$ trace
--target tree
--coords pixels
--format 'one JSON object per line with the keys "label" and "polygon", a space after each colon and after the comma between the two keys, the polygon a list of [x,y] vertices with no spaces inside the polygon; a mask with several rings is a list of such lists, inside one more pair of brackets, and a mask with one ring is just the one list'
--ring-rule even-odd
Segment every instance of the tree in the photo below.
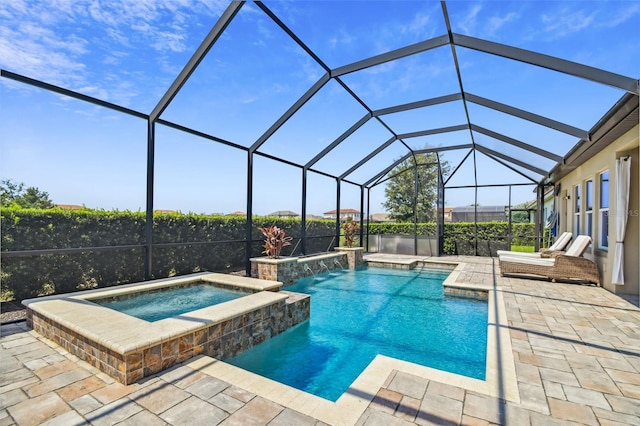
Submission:
{"label": "tree", "polygon": [[[415,197],[415,174],[414,169],[417,159],[418,169],[418,190],[416,208],[417,222],[426,222],[435,221],[435,211],[437,199],[437,190],[438,160],[435,153],[425,153],[412,156],[398,165],[390,172],[390,176],[385,189],[386,200],[383,204],[384,208],[388,211],[392,219],[400,221],[413,220]],[[446,174],[449,170],[449,165],[447,161],[441,161],[442,173]]]}
{"label": "tree", "polygon": [[43,209],[55,207],[47,192],[42,191],[35,187],[25,187],[24,183],[19,183],[7,178],[6,180],[0,181],[0,203],[2,206],[17,205],[24,208],[39,208]]}

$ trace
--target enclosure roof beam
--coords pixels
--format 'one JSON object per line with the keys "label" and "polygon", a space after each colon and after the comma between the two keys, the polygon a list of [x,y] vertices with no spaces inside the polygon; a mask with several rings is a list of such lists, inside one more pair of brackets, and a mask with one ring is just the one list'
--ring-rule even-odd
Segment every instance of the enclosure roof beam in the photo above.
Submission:
{"label": "enclosure roof beam", "polygon": [[211,135],[177,124],[163,119],[158,119],[155,123],[161,124],[174,129],[178,130],[206,139],[229,146],[238,149],[245,151],[248,151],[248,147],[243,146]]}
{"label": "enclosure roof beam", "polygon": [[232,1],[223,13],[216,23],[189,60],[183,69],[155,107],[149,116],[151,121],[155,122],[180,90],[225,30],[244,4],[244,1]]}
{"label": "enclosure roof beam", "polygon": [[[405,172],[412,171],[411,167],[406,169],[388,176],[384,179],[379,180],[371,187],[374,187],[383,183],[389,180],[401,175],[405,173]],[[427,163],[417,164],[416,167],[429,166],[439,165],[439,163],[435,162],[433,163]]]}
{"label": "enclosure roof beam", "polygon": [[[531,186],[534,184],[528,183],[515,183],[513,184],[480,184],[476,186],[464,185],[466,186],[453,186],[445,187],[448,189],[454,189],[479,188],[497,187],[522,186]],[[512,212],[515,209],[511,209]]]}
{"label": "enclosure roof beam", "polygon": [[39,88],[66,96],[97,105],[129,115],[144,119],[148,119],[148,115],[140,112],[89,96],[57,86],[37,80],[18,74],[2,69],[0,71],[0,76]]}
{"label": "enclosure roof beam", "polygon": [[368,186],[369,185],[376,180],[382,177],[395,167],[400,164],[404,161],[409,157],[412,156],[412,153],[407,153],[402,157],[380,172],[364,184],[364,186]]}
{"label": "enclosure roof beam", "polygon": [[471,144],[462,144],[460,145],[455,145],[442,147],[438,147],[426,148],[414,151],[415,154],[421,154],[433,152],[439,152],[453,150],[466,149],[471,148],[474,146]]}
{"label": "enclosure roof beam", "polygon": [[340,67],[336,68],[331,71],[331,76],[336,77],[340,76],[368,68],[423,52],[449,44],[449,39],[448,35],[444,35],[410,45],[359,61]]}
{"label": "enclosure roof beam", "polygon": [[468,124],[462,124],[460,125],[451,126],[439,128],[420,131],[402,134],[397,136],[399,138],[412,138],[431,135],[452,132],[466,130],[470,129]]}
{"label": "enclosure roof beam", "polygon": [[462,93],[455,93],[453,94],[447,95],[428,99],[404,104],[386,108],[381,109],[373,111],[373,116],[378,116],[390,114],[415,109],[421,108],[434,105],[456,101],[462,99]]}
{"label": "enclosure roof beam", "polygon": [[338,178],[343,179],[354,171],[360,167],[372,158],[390,145],[397,140],[397,136],[394,135],[388,140],[381,145],[360,161],[345,172]]}
{"label": "enclosure roof beam", "polygon": [[[459,63],[457,56],[456,46],[453,41],[453,33],[445,1],[441,1],[441,7],[447,30],[447,34],[449,39],[451,51],[456,71],[456,74],[459,85],[460,92],[462,95],[462,100],[466,119],[469,126],[469,134],[471,142],[475,147],[475,140],[473,132],[470,128],[471,122],[468,106],[465,96],[465,92],[462,79]],[[477,185],[477,167],[475,155],[475,151],[473,151],[474,171],[474,181]]]}
{"label": "enclosure roof beam", "polygon": [[483,154],[487,156],[487,157],[496,162],[509,169],[525,178],[535,184],[537,184],[537,181],[529,176],[518,170],[514,167],[490,154],[486,153]]}
{"label": "enclosure roof beam", "polygon": [[638,95],[638,81],[632,78],[566,60],[543,54],[498,43],[488,41],[468,36],[453,33],[453,42],[455,45],[534,65],[595,82],[621,89]]}
{"label": "enclosure roof beam", "polygon": [[558,162],[562,160],[562,157],[542,149],[525,143],[501,134],[484,128],[476,125],[471,124],[471,129],[485,135],[509,144],[536,154],[540,156],[545,157],[554,161]]}
{"label": "enclosure roof beam", "polygon": [[305,164],[304,168],[307,169],[311,167],[343,141],[366,123],[372,117],[370,113],[369,112],[340,136],[325,148],[311,160]]}
{"label": "enclosure roof beam", "polygon": [[471,148],[449,176],[448,176],[446,181],[443,182],[443,185],[446,185],[448,181],[452,178],[462,165],[472,153],[474,150],[473,151],[473,146],[472,144]]}
{"label": "enclosure roof beam", "polygon": [[476,144],[476,149],[481,152],[485,154],[489,154],[507,161],[508,162],[512,163],[541,175],[545,175],[546,171],[531,165],[523,161],[521,161],[509,156],[492,150],[481,145]]}
{"label": "enclosure roof beam", "polygon": [[303,42],[299,38],[294,32],[290,29],[261,1],[255,1],[255,4],[261,9],[293,40],[310,56],[321,66],[325,69],[325,72],[330,72],[330,68]]}
{"label": "enclosure roof beam", "polygon": [[295,102],[272,126],[250,147],[249,152],[254,152],[264,144],[269,137],[270,137],[287,121],[308,101],[330,80],[329,74],[325,73],[322,77]]}
{"label": "enclosure roof beam", "polygon": [[465,96],[468,101],[488,108],[514,116],[573,136],[587,140],[589,136],[588,131],[577,128],[558,121],[504,104],[466,92]]}

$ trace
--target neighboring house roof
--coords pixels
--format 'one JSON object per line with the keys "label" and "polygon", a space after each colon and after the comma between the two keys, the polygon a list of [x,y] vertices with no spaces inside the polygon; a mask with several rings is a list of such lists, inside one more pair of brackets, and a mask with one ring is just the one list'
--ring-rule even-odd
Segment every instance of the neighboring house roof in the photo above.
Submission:
{"label": "neighboring house roof", "polygon": [[383,222],[387,222],[392,220],[390,217],[390,215],[386,213],[375,213],[370,216],[370,218],[372,221]]}
{"label": "neighboring house roof", "polygon": [[76,210],[85,209],[86,207],[78,205],[59,204],[55,204],[55,207],[67,210]]}
{"label": "neighboring house roof", "polygon": [[284,217],[285,216],[290,217],[294,217],[299,216],[299,214],[295,212],[287,210],[281,210],[283,211],[278,211],[270,213],[266,216]]}
{"label": "neighboring house roof", "polygon": [[[353,209],[340,209],[340,214],[360,214],[360,211]],[[330,211],[324,212],[325,215],[332,214],[336,214],[337,210],[336,211],[335,209]]]}
{"label": "neighboring house roof", "polygon": [[474,212],[474,211],[486,213],[491,212],[499,212],[504,213],[505,209],[505,206],[464,206],[460,207],[455,207],[451,210],[454,212]]}
{"label": "neighboring house roof", "polygon": [[246,216],[246,213],[241,211],[236,211],[234,212],[232,212],[225,215],[229,216]]}

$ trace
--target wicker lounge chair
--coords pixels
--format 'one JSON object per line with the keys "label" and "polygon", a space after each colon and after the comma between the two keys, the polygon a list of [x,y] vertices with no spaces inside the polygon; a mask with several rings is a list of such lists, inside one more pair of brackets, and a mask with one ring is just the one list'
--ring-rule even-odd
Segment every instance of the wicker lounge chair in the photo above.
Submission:
{"label": "wicker lounge chair", "polygon": [[552,254],[564,250],[571,240],[573,235],[571,232],[564,232],[557,238],[553,245],[547,248],[542,249],[538,252],[532,253],[501,250],[496,251],[499,257],[506,256],[518,256],[538,258],[543,257],[551,257]]}
{"label": "wicker lounge chair", "polygon": [[499,260],[501,275],[536,275],[548,278],[554,281],[559,280],[581,280],[595,283],[600,287],[600,278],[597,265],[592,261],[581,256],[591,242],[591,237],[579,235],[566,253],[554,253],[551,258],[530,258],[514,256],[501,256]]}

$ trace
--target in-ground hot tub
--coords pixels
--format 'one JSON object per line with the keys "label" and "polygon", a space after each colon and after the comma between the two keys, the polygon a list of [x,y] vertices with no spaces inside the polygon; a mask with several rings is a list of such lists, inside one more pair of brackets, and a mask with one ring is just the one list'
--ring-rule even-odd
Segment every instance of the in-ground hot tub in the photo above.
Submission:
{"label": "in-ground hot tub", "polygon": [[[214,273],[200,273],[184,276],[62,295],[57,295],[22,301],[27,308],[27,322],[35,331],[59,344],[68,351],[103,371],[123,384],[129,384],[199,354],[207,355],[220,359],[231,357],[309,318],[310,305],[308,295],[279,291],[282,283]],[[151,322],[105,307],[93,302],[129,298],[133,295],[179,287],[185,288],[202,282],[235,292],[242,291],[246,294],[231,300]]]}

